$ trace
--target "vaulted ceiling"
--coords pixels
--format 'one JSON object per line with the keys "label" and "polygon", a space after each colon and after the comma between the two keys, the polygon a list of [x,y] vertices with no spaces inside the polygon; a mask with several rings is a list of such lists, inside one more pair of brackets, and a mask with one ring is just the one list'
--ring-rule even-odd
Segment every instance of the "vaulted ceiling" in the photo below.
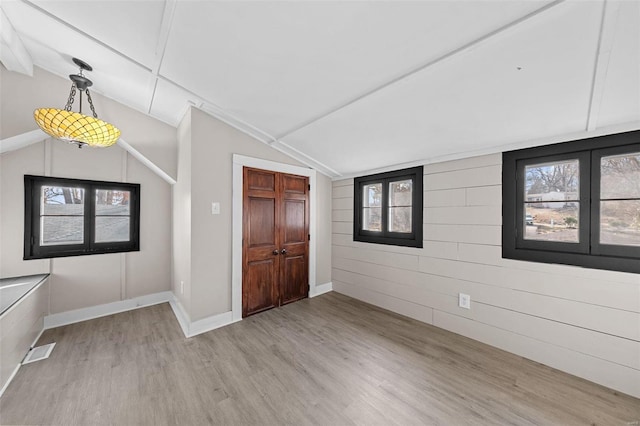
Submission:
{"label": "vaulted ceiling", "polygon": [[[640,1],[525,1],[323,2],[228,2],[196,1],[2,0],[3,49],[11,48],[13,55],[28,57],[33,64],[64,77],[77,71],[70,59],[77,56],[95,67],[90,74],[95,83],[93,90],[175,126],[192,104],[334,177],[390,166],[501,150],[506,146],[615,125],[640,123]],[[12,30],[25,52],[6,44]]]}

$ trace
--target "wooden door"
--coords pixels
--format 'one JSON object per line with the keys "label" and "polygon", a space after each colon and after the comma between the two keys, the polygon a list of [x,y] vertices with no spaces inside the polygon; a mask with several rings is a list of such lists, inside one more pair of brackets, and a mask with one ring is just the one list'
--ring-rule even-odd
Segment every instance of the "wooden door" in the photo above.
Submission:
{"label": "wooden door", "polygon": [[280,270],[280,262],[277,220],[280,216],[280,207],[276,200],[279,191],[276,173],[244,168],[243,226],[243,317],[280,305],[278,286]]}
{"label": "wooden door", "polygon": [[304,177],[244,167],[243,212],[243,317],[304,298],[308,296],[308,237],[309,227],[308,178]]}
{"label": "wooden door", "polygon": [[308,199],[308,177],[280,174],[280,181],[281,192],[280,194],[281,204],[280,239],[281,252],[280,265],[281,273],[280,278],[281,304],[289,303],[307,297],[308,293],[308,242],[309,238],[308,227],[309,218]]}

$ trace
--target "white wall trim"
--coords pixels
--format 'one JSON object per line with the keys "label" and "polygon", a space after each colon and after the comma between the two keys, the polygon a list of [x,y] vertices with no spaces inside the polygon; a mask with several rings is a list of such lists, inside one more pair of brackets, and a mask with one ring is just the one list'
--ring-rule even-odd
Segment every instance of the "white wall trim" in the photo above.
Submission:
{"label": "white wall trim", "polygon": [[233,323],[239,321],[239,320],[234,321],[232,311],[228,311],[220,314],[215,315],[199,320],[195,321],[191,323],[189,329],[189,334],[185,337],[191,337],[228,325]]}
{"label": "white wall trim", "polygon": [[177,298],[172,293],[172,297],[169,302],[171,307],[178,322],[182,330],[185,337],[189,337],[189,331],[190,321],[189,317],[184,308]]}
{"label": "white wall trim", "polygon": [[170,291],[164,291],[134,298],[105,304],[49,315],[44,318],[44,329],[48,329],[84,321],[127,311],[172,301],[173,293]]}
{"label": "white wall trim", "polygon": [[14,378],[22,364],[20,362],[15,368],[14,370],[8,379],[5,383],[0,391],[0,396],[1,398],[3,394],[10,384]]}
{"label": "white wall trim", "polygon": [[309,294],[316,294],[316,274],[317,232],[316,228],[317,214],[317,196],[316,171],[312,169],[234,154],[233,155],[233,167],[232,246],[232,322],[242,320],[242,226],[243,210],[242,206],[243,196],[243,167],[253,167],[261,169],[309,177],[311,188],[309,199],[310,205],[310,235],[311,239],[309,247]]}
{"label": "white wall trim", "polygon": [[26,299],[38,290],[48,279],[51,274],[47,273],[45,274],[37,274],[41,277],[35,286],[33,287],[26,293],[21,297],[12,305],[10,307],[0,314],[0,319],[4,317],[26,300]]}
{"label": "white wall trim", "polygon": [[225,312],[221,314],[210,316],[197,321],[191,322],[186,312],[178,299],[174,296],[169,303],[175,315],[186,338],[189,338],[230,324],[234,322],[233,318],[232,311]]}
{"label": "white wall trim", "polygon": [[330,292],[334,289],[333,288],[332,282],[328,282],[328,283],[321,284],[315,286],[315,289],[313,293],[310,290],[309,297],[311,298]]}
{"label": "white wall trim", "polygon": [[[29,347],[29,348],[21,360],[17,365],[9,377],[0,390],[0,396],[1,398],[4,392],[15,376],[22,365],[23,360],[32,348],[34,348],[37,342],[45,331],[44,327],[37,335]],[[48,278],[48,273],[47,276],[43,279],[40,282],[33,290],[40,287]],[[21,300],[23,300],[32,293],[28,292]]]}
{"label": "white wall trim", "polygon": [[191,322],[186,312],[172,291],[164,291],[121,301],[104,304],[45,316],[43,331],[49,329],[119,313],[163,303],[169,303],[184,334],[187,338],[234,323],[232,311],[215,315],[199,320]]}

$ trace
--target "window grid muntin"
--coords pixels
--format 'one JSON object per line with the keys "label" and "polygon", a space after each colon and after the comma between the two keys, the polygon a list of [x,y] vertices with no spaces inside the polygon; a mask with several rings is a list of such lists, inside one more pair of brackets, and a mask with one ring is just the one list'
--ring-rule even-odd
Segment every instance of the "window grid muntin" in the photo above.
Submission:
{"label": "window grid muntin", "polygon": [[[592,194],[592,209],[594,212],[591,223],[591,252],[595,255],[634,259],[638,263],[640,263],[640,246],[603,243],[601,241],[601,192],[602,179],[601,172],[601,164],[602,158],[613,156],[621,156],[625,154],[634,154],[640,152],[640,143],[608,148],[594,149],[592,156],[592,165],[591,169],[592,179],[594,182]],[[603,199],[608,202],[611,199]],[[640,136],[636,139],[640,140]]]}
{"label": "window grid muntin", "polygon": [[[591,161],[591,156],[596,156],[599,150],[607,150],[607,152],[635,152],[640,150],[640,131],[630,131],[549,145],[504,152],[502,160],[503,171],[502,176],[502,256],[505,258],[546,263],[576,265],[589,268],[640,273],[640,251],[633,247],[611,247],[622,250],[606,253],[600,252],[601,247],[592,239],[596,234],[598,215],[597,203],[598,179],[595,178],[597,171],[591,171],[589,183],[589,198],[591,206],[588,210],[590,227],[591,249],[584,253],[558,250],[564,244],[558,243],[552,245],[542,244],[535,247],[521,245],[518,229],[519,216],[523,213],[519,206],[523,195],[518,189],[518,183],[523,177],[519,175],[518,167],[521,163],[536,158],[563,155],[586,151],[589,155],[589,162],[592,167],[596,163]],[[586,223],[583,217],[581,222]],[[585,175],[581,168],[581,174]]]}
{"label": "window grid muntin", "polygon": [[[35,259],[134,251],[139,251],[140,213],[140,184],[129,183],[94,181],[64,178],[24,175],[25,187],[24,260]],[[85,212],[84,231],[85,241],[81,244],[74,244],[55,246],[43,246],[39,244],[41,230],[39,225],[40,211],[40,187],[46,184],[62,186],[67,185],[85,188]],[[131,203],[132,209],[129,241],[100,243],[93,240],[93,228],[95,219],[94,194],[94,189],[101,188],[114,188],[120,188],[131,192]]]}
{"label": "window grid muntin", "polygon": [[[39,210],[40,214],[39,224],[40,222],[39,244],[42,246],[53,246],[68,245],[83,244],[85,241],[85,234],[84,230],[85,226],[85,213],[86,193],[85,188],[78,186],[61,186],[45,185],[39,186],[40,202],[40,206]],[[80,238],[75,240],[69,240],[45,241],[45,218],[51,218],[49,217],[68,218],[80,218]],[[81,207],[77,214],[55,214],[46,212],[46,207],[48,204],[46,201],[45,188],[58,188],[62,190],[62,194],[55,194],[55,196],[62,196],[65,200],[64,205],[73,205]],[[82,195],[82,203],[77,203],[67,204],[66,201],[65,190],[80,190]]]}
{"label": "window grid muntin", "polygon": [[[422,247],[422,200],[423,166],[413,168],[361,177],[354,179],[354,218],[353,235],[354,241],[414,247]],[[412,233],[391,232],[388,229],[388,194],[386,190],[390,182],[402,181],[402,180],[412,179],[414,188],[412,205],[421,207],[412,209]],[[375,232],[363,230],[362,225],[363,220],[362,215],[362,189],[364,185],[368,185],[374,183],[381,183],[383,187],[382,202],[382,232]]]}

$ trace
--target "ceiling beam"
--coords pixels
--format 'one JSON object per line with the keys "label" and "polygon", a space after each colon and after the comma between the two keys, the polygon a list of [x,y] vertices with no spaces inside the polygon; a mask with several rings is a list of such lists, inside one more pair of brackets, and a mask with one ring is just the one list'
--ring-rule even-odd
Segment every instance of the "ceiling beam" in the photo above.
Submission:
{"label": "ceiling beam", "polygon": [[[17,150],[25,147],[48,139],[51,137],[39,129],[38,129],[0,140],[0,154],[11,151]],[[174,179],[132,146],[121,138],[117,142],[118,145],[129,153],[135,158],[167,182],[173,186],[177,181]]]}
{"label": "ceiling beam", "polygon": [[215,105],[204,102],[199,109],[232,127],[263,143],[311,168],[315,169],[325,175],[332,178],[340,176],[338,172],[308,156],[296,149],[275,138],[266,132],[251,124],[230,114],[223,109]]}
{"label": "ceiling beam", "polygon": [[151,72],[157,76],[159,72],[164,56],[168,41],[169,36],[173,22],[173,19],[177,2],[177,0],[165,0],[165,5],[158,38],[155,54],[156,61],[153,65]]}
{"label": "ceiling beam", "polygon": [[153,104],[156,94],[159,77],[159,73],[164,57],[173,21],[177,0],[165,0],[165,5],[164,9],[155,51],[155,61],[150,72],[155,76],[155,81],[152,93],[149,102],[147,113],[151,115]]}
{"label": "ceiling beam", "polygon": [[16,72],[30,76],[33,76],[33,61],[14,28],[4,11],[0,7],[0,60],[7,70]]}
{"label": "ceiling beam", "polygon": [[536,17],[563,3],[566,0],[556,0],[524,16],[463,45],[404,73],[376,87],[324,112],[301,123],[281,134],[277,136],[277,139],[282,139],[327,117],[399,82],[409,77],[426,69],[442,63],[478,47],[497,37],[506,33],[519,25]]}
{"label": "ceiling beam", "polygon": [[609,65],[610,55],[613,48],[617,30],[617,23],[620,6],[620,2],[616,1],[613,2],[606,0],[603,2],[600,32],[596,51],[591,89],[586,126],[586,131],[592,131],[596,129],[598,120],[599,113],[604,94]]}
{"label": "ceiling beam", "polygon": [[11,151],[17,150],[25,147],[42,141],[51,137],[39,129],[31,131],[18,135],[0,140],[0,154]]}
{"label": "ceiling beam", "polygon": [[29,0],[22,0],[22,2],[36,11],[61,24],[104,48],[147,71],[151,71],[149,67],[109,45],[84,31],[76,27],[65,21]]}
{"label": "ceiling beam", "polygon": [[402,169],[421,165],[436,164],[451,161],[487,155],[495,155],[508,151],[553,144],[619,133],[640,130],[640,121],[639,120],[597,128],[593,131],[582,130],[574,132],[526,140],[473,150],[466,150],[449,154],[431,157],[407,163],[397,164],[384,167],[345,174],[331,179],[335,181],[361,176]]}
{"label": "ceiling beam", "polygon": [[173,178],[145,156],[124,140],[121,138],[117,140],[117,145],[125,150],[144,165],[168,183],[172,185],[176,184],[176,180]]}

